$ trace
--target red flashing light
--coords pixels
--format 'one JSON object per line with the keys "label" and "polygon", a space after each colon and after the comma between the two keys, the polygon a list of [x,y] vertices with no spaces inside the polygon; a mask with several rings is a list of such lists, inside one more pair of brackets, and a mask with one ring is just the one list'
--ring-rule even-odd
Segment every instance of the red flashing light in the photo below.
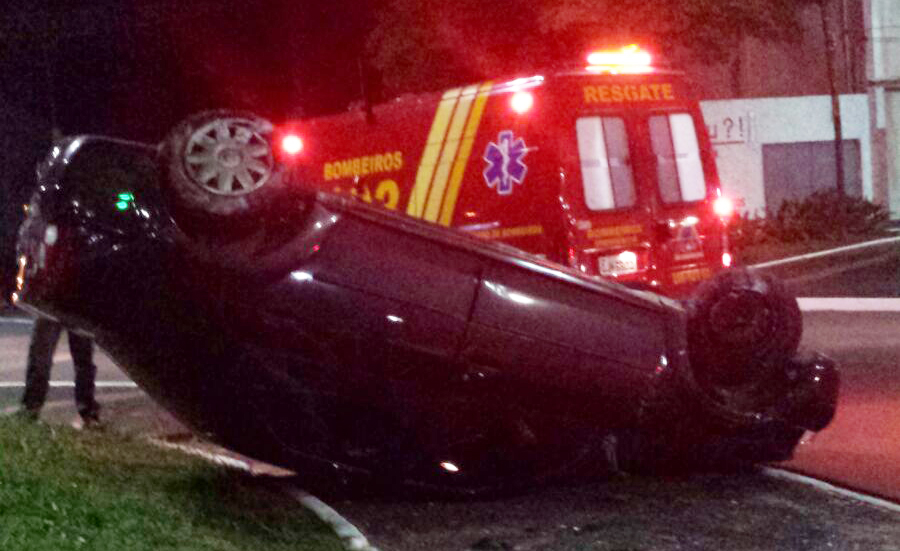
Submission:
{"label": "red flashing light", "polygon": [[652,56],[647,52],[640,49],[635,43],[619,50],[607,51],[597,51],[589,53],[587,60],[589,65],[587,69],[593,72],[628,73],[644,73],[651,72]]}
{"label": "red flashing light", "polygon": [[724,219],[730,218],[734,212],[734,204],[732,200],[724,196],[718,196],[713,202],[713,210],[716,215]]}
{"label": "red flashing light", "polygon": [[523,114],[530,110],[534,103],[534,97],[530,92],[524,91],[519,91],[514,93],[510,102],[511,107],[517,114]]}
{"label": "red flashing light", "polygon": [[302,138],[298,135],[293,133],[285,134],[281,139],[281,148],[284,153],[292,156],[298,154],[303,150],[304,146]]}

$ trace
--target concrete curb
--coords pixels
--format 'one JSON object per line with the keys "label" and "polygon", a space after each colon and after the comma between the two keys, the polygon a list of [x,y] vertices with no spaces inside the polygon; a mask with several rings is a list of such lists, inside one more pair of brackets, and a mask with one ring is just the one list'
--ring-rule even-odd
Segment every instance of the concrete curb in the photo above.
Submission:
{"label": "concrete curb", "polygon": [[32,318],[21,317],[17,316],[5,316],[0,318],[0,324],[30,325],[33,325],[34,321]]}
{"label": "concrete curb", "polygon": [[765,467],[761,471],[769,477],[785,480],[810,486],[825,492],[843,496],[852,499],[897,513],[900,513],[900,504],[895,503],[890,501],[837,486],[821,480],[787,470],[769,467]]}
{"label": "concrete curb", "polygon": [[863,248],[892,243],[900,243],[900,237],[888,237],[875,240],[839,247],[791,257],[764,262],[748,266],[757,269],[786,264],[816,258]]}
{"label": "concrete curb", "polygon": [[[342,542],[345,548],[351,551],[380,551],[375,547],[371,545],[361,531],[343,517],[335,510],[314,496],[303,490],[287,483],[281,483],[279,489],[294,499],[332,529]],[[212,463],[228,468],[239,470],[253,474],[259,473],[251,463],[227,456],[223,454],[216,454],[191,446],[173,443],[162,440],[152,438],[148,440],[153,444],[166,449],[171,449],[207,460]],[[279,474],[284,474],[289,472],[276,468]]]}
{"label": "concrete curb", "polygon": [[314,496],[298,488],[290,486],[284,486],[284,491],[312,512],[321,520],[330,526],[342,541],[347,549],[355,551],[378,551],[357,528],[342,517],[332,508]]}
{"label": "concrete curb", "polygon": [[832,311],[855,312],[900,312],[900,298],[864,298],[842,297],[806,297],[808,298],[797,298],[799,306],[802,311]]}
{"label": "concrete curb", "polygon": [[[134,389],[138,388],[137,384],[131,381],[95,381],[95,388],[113,388]],[[74,381],[64,381],[54,380],[49,382],[50,388],[74,388],[75,384]],[[25,381],[7,382],[0,381],[0,389],[7,388],[25,388]]]}

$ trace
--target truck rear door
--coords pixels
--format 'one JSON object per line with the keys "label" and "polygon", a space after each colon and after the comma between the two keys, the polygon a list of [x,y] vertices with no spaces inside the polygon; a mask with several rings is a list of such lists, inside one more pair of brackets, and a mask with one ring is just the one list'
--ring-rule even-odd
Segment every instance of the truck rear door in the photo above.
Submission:
{"label": "truck rear door", "polygon": [[723,244],[721,223],[711,207],[717,185],[713,160],[704,137],[699,112],[691,102],[611,103],[597,106],[579,106],[578,113],[568,119],[568,137],[563,138],[560,145],[565,178],[563,194],[569,215],[570,231],[569,263],[583,272],[674,294],[680,294],[721,267]]}
{"label": "truck rear door", "polygon": [[563,145],[563,158],[566,177],[563,192],[565,207],[570,214],[570,240],[569,263],[586,273],[627,281],[642,281],[650,279],[653,220],[653,208],[646,188],[635,169],[635,152],[640,135],[636,135],[635,121],[624,110],[605,110],[600,112],[580,114],[571,121],[568,143]]}
{"label": "truck rear door", "polygon": [[711,276],[716,270],[721,269],[724,247],[723,226],[712,206],[717,187],[714,161],[708,147],[703,145],[703,123],[696,111],[676,108],[669,110],[648,113],[641,125],[641,130],[648,133],[650,159],[645,165],[648,173],[643,175],[655,190],[650,201],[654,226],[654,257],[661,285],[676,294]]}

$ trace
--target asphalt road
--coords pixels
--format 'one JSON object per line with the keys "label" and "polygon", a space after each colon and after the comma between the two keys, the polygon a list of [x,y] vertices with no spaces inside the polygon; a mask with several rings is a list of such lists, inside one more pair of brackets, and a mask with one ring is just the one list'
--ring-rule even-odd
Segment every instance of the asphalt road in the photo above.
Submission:
{"label": "asphalt road", "polygon": [[851,297],[874,298],[900,298],[900,235],[897,238],[874,246],[861,246],[849,247],[843,252],[813,256],[796,261],[768,263],[762,269],[775,275],[787,283],[788,289],[797,297]]}
{"label": "asphalt road", "polygon": [[852,248],[842,252],[817,256],[798,261],[778,263],[761,268],[785,280],[790,291],[797,296],[814,298],[802,302],[807,306],[832,307],[841,301],[817,301],[815,297],[848,297],[868,299],[865,304],[871,311],[804,311],[804,336],[801,346],[826,353],[837,361],[841,370],[842,384],[837,413],[831,425],[797,450],[794,460],[785,465],[790,468],[852,488],[884,497],[900,503],[900,298],[900,239],[875,245]]}
{"label": "asphalt road", "polygon": [[900,504],[900,312],[805,312],[804,317],[804,334],[802,346],[821,351],[835,359],[841,368],[842,385],[836,417],[829,427],[814,436],[812,441],[800,446],[788,467],[816,477],[836,482],[840,485],[887,498]]}
{"label": "asphalt road", "polygon": [[[0,318],[0,411],[16,407],[22,392],[31,324],[27,319]],[[74,402],[72,385],[73,377],[73,365],[65,331],[56,348],[51,376],[51,387],[48,397],[48,402]],[[94,360],[98,368],[97,381],[97,390],[98,400],[102,403],[107,396],[136,391],[135,384],[100,350],[96,350]]]}

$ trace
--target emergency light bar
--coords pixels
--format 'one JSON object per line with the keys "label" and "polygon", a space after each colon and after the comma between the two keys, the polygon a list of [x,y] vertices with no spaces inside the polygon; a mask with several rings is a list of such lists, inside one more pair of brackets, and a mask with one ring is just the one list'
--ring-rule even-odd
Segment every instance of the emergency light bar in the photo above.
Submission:
{"label": "emergency light bar", "polygon": [[630,73],[644,73],[652,71],[652,59],[649,53],[640,49],[635,43],[615,51],[597,51],[589,53],[587,60],[589,65],[587,69],[593,72]]}

